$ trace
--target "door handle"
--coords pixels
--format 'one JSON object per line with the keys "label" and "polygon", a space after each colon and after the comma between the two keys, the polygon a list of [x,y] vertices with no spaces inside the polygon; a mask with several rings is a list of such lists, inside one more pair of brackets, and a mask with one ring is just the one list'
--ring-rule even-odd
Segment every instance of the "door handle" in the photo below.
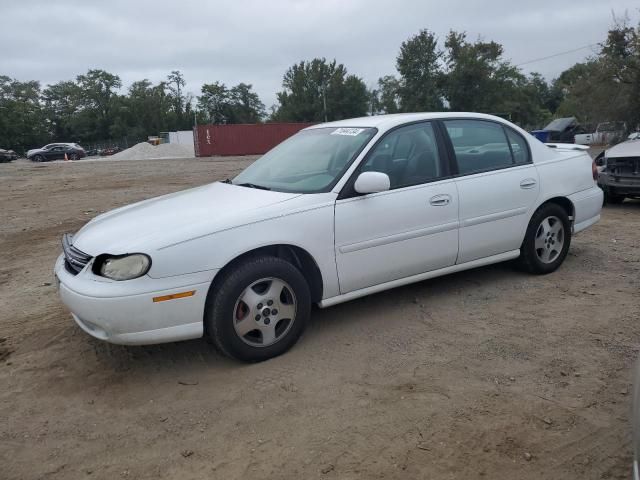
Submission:
{"label": "door handle", "polygon": [[536,180],[531,178],[529,178],[522,180],[520,183],[520,187],[524,189],[528,189],[532,188],[537,184]]}
{"label": "door handle", "polygon": [[431,198],[429,203],[433,206],[445,206],[449,204],[451,200],[450,196],[446,194],[440,194],[442,195],[437,195]]}

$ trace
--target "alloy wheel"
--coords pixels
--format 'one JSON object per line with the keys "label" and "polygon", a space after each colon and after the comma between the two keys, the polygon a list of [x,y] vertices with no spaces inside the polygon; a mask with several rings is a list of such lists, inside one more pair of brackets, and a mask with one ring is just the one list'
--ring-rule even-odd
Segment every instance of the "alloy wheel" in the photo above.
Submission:
{"label": "alloy wheel", "polygon": [[538,259],[545,264],[549,264],[554,262],[562,252],[565,239],[565,235],[564,226],[561,220],[555,216],[548,216],[540,224],[536,232],[535,239],[535,249]]}
{"label": "alloy wheel", "polygon": [[235,331],[239,338],[248,345],[256,347],[265,347],[275,344],[285,336],[295,321],[297,302],[291,286],[286,282],[277,278],[263,278],[254,282],[245,289],[236,301],[233,313],[233,323]]}

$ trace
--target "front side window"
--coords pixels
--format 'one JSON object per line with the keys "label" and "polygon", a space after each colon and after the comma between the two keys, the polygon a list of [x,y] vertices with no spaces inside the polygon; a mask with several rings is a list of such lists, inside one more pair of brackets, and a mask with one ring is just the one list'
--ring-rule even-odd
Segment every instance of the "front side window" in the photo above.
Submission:
{"label": "front side window", "polygon": [[444,122],[453,146],[460,174],[463,175],[508,167],[514,165],[511,149],[505,131],[501,125],[497,123],[477,120],[449,120]]}
{"label": "front side window", "polygon": [[244,184],[277,191],[299,193],[317,193],[329,190],[342,175],[358,154],[377,132],[376,128],[362,128],[329,127],[303,130],[272,149],[233,179],[233,184],[240,185]]}
{"label": "front side window", "polygon": [[427,122],[405,126],[394,130],[386,136],[374,147],[361,167],[360,171],[375,171],[385,173],[389,176],[391,189],[400,188],[430,182],[443,176],[439,159],[439,153],[435,133],[431,124]]}

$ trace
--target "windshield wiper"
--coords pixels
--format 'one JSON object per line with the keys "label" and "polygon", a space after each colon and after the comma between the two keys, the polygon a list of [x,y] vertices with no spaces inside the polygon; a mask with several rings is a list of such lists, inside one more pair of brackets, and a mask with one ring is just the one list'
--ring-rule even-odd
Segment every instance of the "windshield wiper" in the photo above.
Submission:
{"label": "windshield wiper", "polygon": [[251,183],[241,183],[237,184],[233,184],[239,186],[252,188],[264,190],[271,190],[271,188],[264,186]]}

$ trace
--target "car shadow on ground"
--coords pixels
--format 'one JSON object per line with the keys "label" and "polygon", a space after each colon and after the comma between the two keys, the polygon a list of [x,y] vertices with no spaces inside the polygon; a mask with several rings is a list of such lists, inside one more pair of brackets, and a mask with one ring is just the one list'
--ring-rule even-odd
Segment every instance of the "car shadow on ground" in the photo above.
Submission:
{"label": "car shadow on ground", "polygon": [[[451,308],[458,307],[462,299],[470,295],[480,302],[490,300],[488,289],[494,289],[508,288],[515,283],[525,285],[532,276],[516,269],[513,262],[504,262],[427,280],[360,298],[325,309],[313,307],[309,328],[294,349],[302,351],[304,355],[308,349],[328,349],[333,339],[346,331],[350,335],[359,330],[365,330],[372,316],[384,317],[402,321],[403,309],[412,306],[428,308],[431,301],[437,298],[440,305],[450,303]],[[77,327],[73,335],[77,341],[85,342],[93,353],[97,362],[108,370],[119,372],[143,372],[147,375],[155,370],[176,369],[180,371],[201,367],[227,370],[247,367],[244,363],[226,357],[218,353],[210,342],[203,338],[181,342],[144,346],[123,346],[113,345],[87,337]],[[640,211],[640,200],[628,199],[621,205],[606,205],[607,209],[626,210],[632,213]],[[560,271],[574,268],[576,249],[585,249],[584,245],[575,245]],[[584,262],[586,252],[579,251],[579,255]],[[600,255],[590,255],[589,262]]]}
{"label": "car shadow on ground", "polygon": [[[452,302],[452,306],[459,304],[461,297],[485,285],[507,284],[529,275],[515,269],[511,261],[423,281],[365,297],[324,309],[313,307],[308,331],[294,348],[295,350],[316,349],[326,350],[327,346],[346,329],[356,332],[366,327],[372,315],[395,319],[402,315],[402,307],[428,305],[432,299],[438,298],[438,302]],[[186,341],[146,346],[126,346],[114,345],[87,337],[78,329],[76,337],[90,343],[97,362],[104,367],[115,372],[134,372],[150,374],[155,370],[178,369],[196,369],[200,366],[232,369],[247,365],[219,354],[211,343],[204,338]]]}
{"label": "car shadow on ground", "polygon": [[603,206],[604,208],[619,209],[624,209],[635,210],[640,209],[640,199],[635,199],[627,198],[620,204],[605,203]]}

